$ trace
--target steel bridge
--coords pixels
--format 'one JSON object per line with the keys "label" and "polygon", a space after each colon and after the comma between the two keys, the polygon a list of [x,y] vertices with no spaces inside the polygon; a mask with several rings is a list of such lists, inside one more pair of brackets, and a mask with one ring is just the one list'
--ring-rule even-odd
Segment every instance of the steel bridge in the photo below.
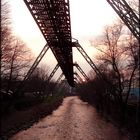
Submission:
{"label": "steel bridge", "polygon": [[37,24],[43,35],[47,43],[47,44],[52,51],[54,55],[58,62],[58,63],[62,70],[68,82],[71,86],[74,86],[73,73],[73,69],[72,50],[72,42],[71,31],[70,18],[70,14],[69,1],[67,0],[24,0],[29,10]]}
{"label": "steel bridge", "polygon": [[[73,42],[72,41],[71,30],[70,11],[69,0],[24,0],[24,1],[40,30],[46,41],[46,45],[43,48],[39,55],[36,59],[32,66],[25,77],[22,83],[24,83],[28,80],[30,76],[41,60],[49,48],[50,48],[54,55],[57,60],[58,63],[50,75],[51,76],[47,79],[50,80],[60,65],[62,72],[58,80],[58,82],[63,75],[64,75],[68,82],[70,86],[74,87],[74,75],[73,66],[76,66],[86,79],[87,80],[89,80],[85,73],[81,69],[78,64],[73,64],[73,58],[72,47],[76,47],[89,64],[91,67],[99,77],[101,77],[101,73],[94,63],[87,54],[77,40]],[[138,41],[140,38],[140,34],[139,30],[140,24],[140,20],[125,0],[106,0],[116,12],[122,20],[130,30],[136,38]],[[79,77],[77,73],[75,74]]]}

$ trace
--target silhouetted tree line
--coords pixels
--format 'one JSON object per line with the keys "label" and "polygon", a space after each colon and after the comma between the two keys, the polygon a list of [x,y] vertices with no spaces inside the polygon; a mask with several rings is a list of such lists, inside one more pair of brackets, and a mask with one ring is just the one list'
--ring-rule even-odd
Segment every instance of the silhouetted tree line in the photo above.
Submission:
{"label": "silhouetted tree line", "polygon": [[[13,35],[13,32],[11,24],[10,13],[10,7],[8,1],[4,0],[2,0],[1,5],[1,38],[0,59],[0,72],[1,76],[0,85],[0,102],[1,112],[8,112],[8,111],[11,107],[16,106],[17,108],[17,101],[19,106],[19,104],[25,105],[28,99],[28,102],[32,102],[35,100],[39,100],[39,102],[41,98],[49,95],[54,87],[54,82],[48,82],[48,68],[46,68],[42,65],[36,68],[30,77],[22,87],[19,86],[30,68],[34,60],[31,51],[27,46],[21,39],[16,36]],[[19,98],[17,100],[17,97],[21,97]],[[23,91],[23,93],[19,92]]]}
{"label": "silhouetted tree line", "polygon": [[139,88],[139,43],[127,29],[123,23],[120,21],[112,25],[106,26],[103,34],[100,38],[96,38],[91,44],[99,51],[96,57],[97,61],[97,66],[101,73],[102,78],[100,78],[92,72],[89,73],[90,77],[94,77],[89,82],[79,85],[78,88],[81,98],[86,101],[96,106],[97,110],[106,115],[111,116],[117,120],[118,120],[123,124],[127,124],[131,123],[135,127],[139,125],[140,111],[139,104],[140,106],[139,96],[134,102],[134,106],[130,105],[129,101],[132,85],[135,88]]}

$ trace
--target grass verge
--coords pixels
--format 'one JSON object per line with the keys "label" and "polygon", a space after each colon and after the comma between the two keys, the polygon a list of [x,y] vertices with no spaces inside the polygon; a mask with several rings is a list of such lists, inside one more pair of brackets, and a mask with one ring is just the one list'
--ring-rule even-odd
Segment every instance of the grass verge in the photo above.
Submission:
{"label": "grass verge", "polygon": [[2,115],[1,122],[1,129],[0,140],[7,140],[12,136],[18,132],[22,130],[26,129],[33,125],[33,123],[37,122],[42,118],[43,118],[48,115],[52,113],[52,111],[57,109],[61,104],[63,100],[63,96],[54,96],[56,95],[47,97],[49,98],[44,98],[40,101],[39,102],[33,101],[28,104],[25,99],[22,99],[20,103],[19,105],[18,103],[18,110],[14,108],[11,107],[8,113],[3,116]]}

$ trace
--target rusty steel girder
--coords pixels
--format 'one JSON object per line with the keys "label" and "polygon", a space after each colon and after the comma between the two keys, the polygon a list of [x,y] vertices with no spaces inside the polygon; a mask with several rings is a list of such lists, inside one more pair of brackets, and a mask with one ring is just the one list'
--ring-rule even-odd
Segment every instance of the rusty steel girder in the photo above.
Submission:
{"label": "rusty steel girder", "polygon": [[135,36],[138,41],[139,41],[140,37],[140,17],[136,17],[138,16],[134,13],[132,9],[125,0],[107,0],[107,1],[119,16],[126,25],[130,30],[134,36]]}
{"label": "rusty steel girder", "polygon": [[[87,82],[88,80],[89,82],[89,78],[88,77],[79,65],[80,64],[74,63],[73,66],[75,66],[83,76]],[[74,72],[74,74],[75,74],[75,73]],[[76,73],[76,75],[77,75],[77,74]]]}
{"label": "rusty steel girder", "polygon": [[75,77],[76,75],[75,79],[79,81],[79,83],[83,83],[83,80],[77,72],[74,72]]}
{"label": "rusty steel girder", "polygon": [[25,3],[34,19],[43,35],[48,45],[52,51],[57,60],[59,65],[63,72],[68,82],[71,86],[74,86],[73,66],[72,44],[71,33],[70,15],[69,4],[69,0],[24,0]]}

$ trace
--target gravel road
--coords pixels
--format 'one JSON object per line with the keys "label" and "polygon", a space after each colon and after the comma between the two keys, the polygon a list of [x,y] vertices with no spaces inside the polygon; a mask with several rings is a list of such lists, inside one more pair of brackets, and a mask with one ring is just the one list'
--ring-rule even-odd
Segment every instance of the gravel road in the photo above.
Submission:
{"label": "gravel road", "polygon": [[18,133],[9,140],[129,140],[124,136],[119,133],[118,129],[113,126],[112,124],[105,121],[99,116],[94,107],[93,107],[82,101],[77,97],[75,96],[71,96],[73,97],[68,97],[64,99],[63,104],[55,111],[54,111],[52,115],[48,116],[32,126],[32,127],[26,130],[22,131]]}

